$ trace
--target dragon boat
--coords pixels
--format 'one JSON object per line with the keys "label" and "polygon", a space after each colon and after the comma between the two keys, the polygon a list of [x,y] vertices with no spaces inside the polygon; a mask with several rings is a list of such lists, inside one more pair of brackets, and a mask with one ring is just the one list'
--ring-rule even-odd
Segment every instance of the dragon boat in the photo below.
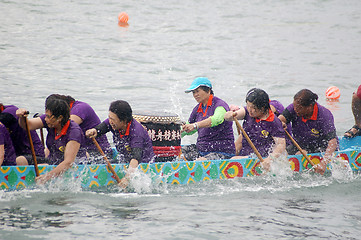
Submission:
{"label": "dragon boat", "polygon": [[[180,161],[158,162],[146,164],[139,164],[138,169],[150,176],[152,180],[168,184],[186,184],[205,181],[223,179],[230,179],[238,177],[247,177],[260,175],[262,172],[258,158],[246,158],[244,159],[229,159],[217,160],[195,161]],[[75,178],[80,180],[83,189],[89,189],[113,185],[117,182],[106,164],[97,164],[95,165],[78,165],[71,168],[64,174],[63,178]],[[7,190],[15,190],[35,187],[35,170],[33,165],[28,166],[2,166],[0,169],[0,189]],[[340,150],[336,152],[336,157],[347,161],[352,171],[357,173],[361,171],[361,137],[357,137],[350,139],[340,137]],[[289,155],[288,159],[291,169],[295,172],[301,172],[309,169],[312,167],[302,155]],[[120,178],[124,177],[127,164],[112,164],[115,171]],[[309,154],[310,159],[317,165],[322,158],[321,153]],[[52,170],[56,166],[50,165],[45,166],[39,166],[39,173],[43,174]],[[327,171],[329,171],[331,166],[327,165]]]}

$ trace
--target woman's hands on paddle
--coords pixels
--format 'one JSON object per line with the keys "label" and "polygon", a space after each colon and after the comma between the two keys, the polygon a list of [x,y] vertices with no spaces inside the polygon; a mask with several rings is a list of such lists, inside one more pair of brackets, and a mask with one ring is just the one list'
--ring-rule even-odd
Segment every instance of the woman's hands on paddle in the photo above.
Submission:
{"label": "woman's hands on paddle", "polygon": [[263,163],[262,161],[261,164],[262,168],[266,171],[270,171],[270,167],[272,160],[269,156],[268,158],[263,159]]}
{"label": "woman's hands on paddle", "polygon": [[129,185],[129,180],[136,170],[139,164],[139,162],[135,159],[131,159],[131,160],[128,167],[126,174],[120,181],[119,183],[118,181],[118,186],[124,189]]}
{"label": "woman's hands on paddle", "polygon": [[125,177],[121,179],[120,183],[118,183],[118,186],[124,189],[129,185],[129,181],[128,178]]}
{"label": "woman's hands on paddle", "polygon": [[332,161],[331,160],[331,159],[334,152],[336,151],[338,143],[336,138],[332,138],[334,139],[329,140],[327,149],[326,150],[322,160],[321,161],[318,165],[314,166],[315,172],[319,173],[322,175],[323,175],[326,169],[327,164]]}
{"label": "woman's hands on paddle", "polygon": [[16,115],[19,117],[24,117],[28,116],[29,112],[30,111],[28,111],[24,108],[18,108],[16,111]]}
{"label": "woman's hands on paddle", "polygon": [[19,118],[19,125],[24,129],[26,128],[25,123],[25,117],[27,117],[29,113],[29,111],[27,111],[27,110],[23,108],[20,108],[16,110],[16,114]]}
{"label": "woman's hands on paddle", "polygon": [[325,172],[327,164],[327,161],[326,160],[322,160],[321,162],[313,167],[315,172],[321,174],[322,176]]}
{"label": "woman's hands on paddle", "polygon": [[47,173],[48,174],[41,175],[35,178],[36,183],[42,185],[49,181],[52,177],[52,175]]}
{"label": "woman's hands on paddle", "polygon": [[92,138],[97,136],[97,130],[94,128],[90,129],[88,129],[85,134],[87,136],[85,137]]}
{"label": "woman's hands on paddle", "polygon": [[196,123],[192,124],[194,123],[190,124],[186,124],[182,125],[182,131],[184,131],[188,133],[191,132],[196,129]]}
{"label": "woman's hands on paddle", "polygon": [[182,125],[182,132],[184,131],[188,133],[201,128],[207,128],[212,126],[212,122],[211,117],[209,117],[201,121],[187,124]]}
{"label": "woman's hands on paddle", "polygon": [[224,116],[224,119],[228,121],[233,121],[234,119],[235,116],[238,120],[237,114],[238,116],[237,111],[240,111],[238,110],[234,111],[227,111]]}

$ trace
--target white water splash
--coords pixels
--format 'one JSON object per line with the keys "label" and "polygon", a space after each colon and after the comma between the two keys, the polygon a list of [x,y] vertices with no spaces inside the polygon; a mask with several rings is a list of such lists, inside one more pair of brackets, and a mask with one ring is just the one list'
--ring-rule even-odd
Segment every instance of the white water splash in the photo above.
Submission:
{"label": "white water splash", "polygon": [[349,182],[354,180],[355,179],[354,174],[350,166],[347,161],[346,161],[341,158],[333,158],[330,165],[331,165],[330,170],[331,168],[332,178],[339,182]]}
{"label": "white water splash", "polygon": [[291,177],[294,173],[290,167],[290,165],[287,157],[285,156],[280,156],[279,158],[275,159],[272,161],[269,174],[273,174],[277,176],[277,178],[281,178],[279,179]]}
{"label": "white water splash", "polygon": [[157,177],[150,175],[152,174],[146,174],[138,169],[136,169],[136,170],[132,175],[129,183],[129,187],[127,187],[133,190],[133,191],[140,194],[149,193],[166,193],[167,191],[167,184],[164,184],[160,181],[165,178],[161,178]]}

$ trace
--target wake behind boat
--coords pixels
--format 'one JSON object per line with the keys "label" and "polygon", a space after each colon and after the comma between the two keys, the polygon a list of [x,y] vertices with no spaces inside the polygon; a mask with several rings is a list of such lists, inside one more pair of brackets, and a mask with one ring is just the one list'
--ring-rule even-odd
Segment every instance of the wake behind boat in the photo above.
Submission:
{"label": "wake behind boat", "polygon": [[[189,184],[189,183],[223,179],[231,179],[239,177],[259,176],[262,172],[258,158],[246,158],[244,159],[234,159],[195,161],[184,161],[158,162],[147,164],[139,164],[138,169],[155,181],[168,184]],[[99,187],[110,186],[116,184],[114,177],[106,164],[95,164],[93,165],[77,165],[67,171],[64,175],[65,178],[76,178],[81,180],[81,185],[83,189],[90,189]],[[0,172],[0,189],[13,190],[35,187],[35,173],[34,166],[13,166],[9,167],[5,166],[1,167]],[[336,158],[347,161],[352,171],[356,173],[361,171],[361,137],[356,137],[351,139],[340,137],[340,151],[336,152]],[[295,172],[302,172],[313,168],[302,155],[289,155],[288,160],[290,165],[290,169]],[[111,164],[120,178],[125,177],[127,164]],[[310,159],[317,165],[322,158],[322,154],[318,153],[309,155]],[[53,165],[48,166],[39,166],[40,174],[44,174],[57,167]],[[331,171],[331,167],[330,163],[327,167],[327,171]]]}

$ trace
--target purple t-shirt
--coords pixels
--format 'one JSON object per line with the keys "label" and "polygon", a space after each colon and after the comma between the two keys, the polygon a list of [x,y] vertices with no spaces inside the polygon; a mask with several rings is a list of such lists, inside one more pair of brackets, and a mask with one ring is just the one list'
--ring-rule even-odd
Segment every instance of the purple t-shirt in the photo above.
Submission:
{"label": "purple t-shirt", "polygon": [[275,113],[277,117],[284,111],[284,106],[277,100],[271,100],[269,104],[275,107],[276,111]]}
{"label": "purple t-shirt", "polygon": [[[65,135],[62,136],[56,140],[55,137],[55,128],[49,128],[45,120],[45,114],[40,117],[42,121],[44,126],[48,132],[46,140],[46,145],[50,152],[48,159],[49,159],[48,163],[52,165],[57,165],[64,160],[64,153],[66,145],[68,142],[73,140],[81,144],[83,142],[84,136],[82,131],[78,124],[71,120],[68,128]],[[84,149],[79,149],[75,162],[76,163],[84,163],[86,158],[86,154]]]}
{"label": "purple t-shirt", "polygon": [[[334,124],[334,119],[332,113],[326,108],[317,103],[315,105],[314,114],[315,120],[307,119],[309,120],[305,121],[300,117],[295,112],[293,104],[291,104],[287,107],[283,113],[283,116],[286,118],[287,122],[291,122],[292,126],[292,130],[293,136],[297,143],[304,149],[311,152],[318,152],[326,150],[328,145],[328,141],[334,138],[337,138],[335,125]],[[317,115],[316,113],[317,108]]]}
{"label": "purple t-shirt", "polygon": [[[100,124],[101,122],[99,118],[93,109],[90,105],[84,102],[79,101],[75,101],[72,106],[70,113],[71,115],[75,115],[81,118],[83,122],[79,125],[85,136],[85,132],[89,129],[93,128]],[[103,151],[107,153],[107,152],[111,151],[111,148],[106,136],[107,135],[104,135],[96,138]],[[87,138],[85,138],[83,144],[82,142],[81,148],[85,148],[85,150],[92,150],[97,152],[97,149],[91,139]]]}
{"label": "purple t-shirt", "polygon": [[[17,157],[18,156],[27,155],[32,154],[28,136],[26,130],[23,129],[18,123],[18,117],[16,114],[17,107],[13,105],[7,105],[6,107],[5,105],[4,113],[8,113],[15,117],[17,121],[9,127],[10,134]],[[36,156],[43,157],[44,157],[44,147],[38,135],[35,130],[31,130],[33,131],[30,131]]]}
{"label": "purple t-shirt", "polygon": [[16,157],[15,150],[13,146],[12,141],[10,137],[10,135],[6,127],[0,122],[0,145],[4,145],[4,160],[2,164],[2,166],[12,166],[16,165]]}
{"label": "purple t-shirt", "polygon": [[120,156],[120,160],[129,163],[132,157],[132,148],[140,148],[143,150],[141,162],[146,163],[150,162],[155,156],[153,150],[152,142],[146,129],[139,122],[134,119],[132,121],[129,128],[129,133],[121,136],[119,130],[114,130],[111,126],[108,118],[103,122],[107,125],[109,130],[113,133],[113,141],[115,145],[118,152],[118,156]]}
{"label": "purple t-shirt", "polygon": [[[232,124],[234,122],[227,121],[223,121],[223,123],[213,127],[206,128],[202,128],[198,129],[197,147],[200,152],[221,152],[225,153],[234,154],[235,150],[234,138]],[[203,112],[198,111],[200,104],[196,105],[191,114],[189,118],[189,123],[193,123],[201,121],[210,117],[214,114],[215,109],[218,107],[224,107],[226,111],[230,111],[228,104],[224,101],[218,98],[213,96],[211,104],[208,108],[205,116],[203,116]]]}
{"label": "purple t-shirt", "polygon": [[[270,112],[270,116],[265,120],[256,121],[256,119],[250,116],[248,111],[246,107],[245,108],[246,114],[244,118],[243,125],[245,131],[261,155],[263,157],[267,157],[272,149],[275,143],[273,138],[285,138],[285,134],[281,122],[271,110]],[[246,156],[254,152],[253,150],[245,138],[243,136],[242,143],[242,148],[239,155],[242,156]]]}
{"label": "purple t-shirt", "polygon": [[[282,114],[284,110],[284,105],[283,107],[282,103],[277,100],[271,100],[270,103],[270,105],[274,106],[276,110],[275,114],[277,117]],[[292,135],[292,127],[290,123],[287,124],[287,129],[285,129],[289,132],[288,133]],[[291,140],[288,138],[286,138],[286,144],[288,145],[292,144]]]}

